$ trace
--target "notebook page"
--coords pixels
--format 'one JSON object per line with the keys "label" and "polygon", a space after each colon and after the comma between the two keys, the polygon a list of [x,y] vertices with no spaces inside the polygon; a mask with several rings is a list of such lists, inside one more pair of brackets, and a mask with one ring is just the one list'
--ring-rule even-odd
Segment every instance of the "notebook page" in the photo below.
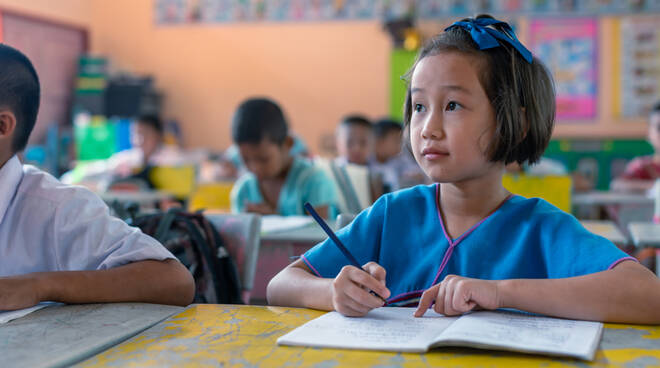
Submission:
{"label": "notebook page", "polygon": [[0,310],[0,325],[8,322],[22,317],[37,310],[45,307],[51,304],[47,303],[43,303],[27,308],[18,310],[8,311]]}
{"label": "notebook page", "polygon": [[602,323],[594,322],[569,320],[509,312],[491,312],[483,311],[464,315],[451,326],[442,333],[440,341],[467,342],[456,345],[480,347],[491,347],[508,350],[534,352],[557,355],[564,355],[573,356],[588,360],[592,359],[600,339],[602,331]]}
{"label": "notebook page", "polygon": [[336,312],[330,312],[303,325],[276,340],[279,345],[290,345],[367,350],[376,350],[410,352],[421,352],[426,351],[433,340],[452,323],[458,318],[452,317],[444,317],[429,310],[422,319],[413,317],[414,308],[394,307],[373,309],[365,317],[346,317]]}

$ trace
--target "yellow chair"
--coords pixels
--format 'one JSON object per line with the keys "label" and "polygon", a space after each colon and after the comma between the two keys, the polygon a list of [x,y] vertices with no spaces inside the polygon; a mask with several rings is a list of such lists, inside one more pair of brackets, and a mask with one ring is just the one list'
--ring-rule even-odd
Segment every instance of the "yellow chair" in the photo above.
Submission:
{"label": "yellow chair", "polygon": [[160,166],[152,168],[149,174],[149,178],[155,189],[171,193],[172,194],[179,199],[187,199],[195,189],[196,179],[196,170],[194,166]]}
{"label": "yellow chair", "polygon": [[231,208],[230,198],[230,194],[233,186],[233,182],[220,182],[216,183],[201,184],[200,183],[190,197],[188,203],[189,211],[194,211],[202,209],[213,210],[217,210],[229,212]]}
{"label": "yellow chair", "polygon": [[528,198],[535,197],[542,198],[564,211],[570,213],[571,209],[572,178],[568,175],[531,176],[523,174],[505,174],[503,178],[503,186],[512,193],[520,195]]}

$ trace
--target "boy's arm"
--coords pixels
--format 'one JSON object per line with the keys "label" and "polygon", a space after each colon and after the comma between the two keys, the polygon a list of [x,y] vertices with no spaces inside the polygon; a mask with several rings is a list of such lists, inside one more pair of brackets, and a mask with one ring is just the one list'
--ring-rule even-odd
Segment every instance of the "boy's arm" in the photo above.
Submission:
{"label": "boy's arm", "polygon": [[176,260],[168,259],[163,261],[148,260],[135,262],[106,270],[42,272],[10,277],[0,278],[0,309],[12,310],[29,307],[43,301],[53,301],[74,304],[78,303],[115,302],[140,302],[179,305],[185,306],[192,301],[194,294],[194,281],[187,269]]}
{"label": "boy's arm", "polygon": [[648,270],[637,263],[625,261],[610,270],[582,276],[558,279],[516,279],[492,281],[450,276],[424,293],[416,314],[420,317],[435,299],[434,311],[452,315],[464,313],[476,307],[488,309],[505,308],[512,308],[530,312],[566,318],[626,323],[656,324],[660,323],[660,280]]}

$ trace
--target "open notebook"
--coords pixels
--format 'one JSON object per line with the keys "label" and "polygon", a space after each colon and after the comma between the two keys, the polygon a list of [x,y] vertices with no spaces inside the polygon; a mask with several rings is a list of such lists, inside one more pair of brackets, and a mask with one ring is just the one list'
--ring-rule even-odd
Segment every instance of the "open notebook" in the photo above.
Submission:
{"label": "open notebook", "polygon": [[408,352],[426,352],[431,348],[443,346],[459,346],[575,357],[585,360],[592,360],[600,340],[602,332],[602,323],[559,319],[512,312],[497,312],[485,311],[475,312],[458,317],[445,317],[430,310],[421,318],[413,317],[414,308],[386,307],[372,310],[365,317],[355,318],[343,316],[336,312],[330,312],[308,322],[276,340],[279,345],[292,345],[317,347]]}

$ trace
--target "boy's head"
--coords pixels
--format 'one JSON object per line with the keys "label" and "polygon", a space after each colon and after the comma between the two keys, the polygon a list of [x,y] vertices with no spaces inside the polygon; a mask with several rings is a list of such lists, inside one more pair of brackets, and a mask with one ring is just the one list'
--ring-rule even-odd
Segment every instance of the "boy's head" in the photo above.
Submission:
{"label": "boy's head", "polygon": [[382,119],[374,124],[373,128],[375,139],[374,151],[376,158],[379,162],[384,162],[399,154],[401,150],[402,140],[402,126],[399,122],[389,119]]}
{"label": "boy's head", "polygon": [[140,148],[144,155],[145,159],[147,159],[156,151],[163,141],[163,126],[161,121],[158,116],[152,115],[142,115],[136,120],[136,124],[134,124],[131,136],[133,146]]}
{"label": "boy's head", "polygon": [[[525,163],[534,163],[538,161],[548,144],[553,130],[555,115],[555,97],[553,81],[551,75],[541,61],[534,57],[531,63],[526,60],[516,48],[506,41],[498,40],[499,46],[481,50],[469,31],[459,26],[455,26],[436,36],[421,49],[415,63],[407,75],[409,81],[419,61],[426,57],[446,53],[457,53],[468,56],[480,70],[479,81],[495,112],[495,135],[486,150],[487,157],[493,162],[502,161],[506,164],[512,162]],[[499,24],[482,27],[494,30],[503,37],[515,43],[513,32]],[[413,110],[409,84],[404,109],[404,122],[409,126]],[[474,25],[480,20],[493,19],[490,15],[481,15],[474,19],[468,18],[461,21]]]}
{"label": "boy's head", "polygon": [[660,154],[660,101],[658,101],[652,108],[649,114],[649,122],[648,139],[653,147],[656,154]]}
{"label": "boy's head", "polygon": [[290,150],[294,142],[288,133],[288,127],[283,113],[279,106],[274,101],[264,98],[252,98],[241,103],[234,114],[232,122],[232,135],[233,141],[237,145],[243,161],[248,170],[254,174],[258,180],[270,179],[281,175],[291,162]]}
{"label": "boy's head", "polygon": [[39,107],[40,97],[40,88],[38,76],[30,60],[18,50],[0,43],[0,154],[3,161],[15,153],[24,149],[35,124]]}
{"label": "boy's head", "polygon": [[369,120],[362,116],[358,115],[351,115],[344,118],[337,129],[336,140],[337,151],[339,156],[344,158],[350,163],[361,165],[366,165],[373,149],[373,127]]}

